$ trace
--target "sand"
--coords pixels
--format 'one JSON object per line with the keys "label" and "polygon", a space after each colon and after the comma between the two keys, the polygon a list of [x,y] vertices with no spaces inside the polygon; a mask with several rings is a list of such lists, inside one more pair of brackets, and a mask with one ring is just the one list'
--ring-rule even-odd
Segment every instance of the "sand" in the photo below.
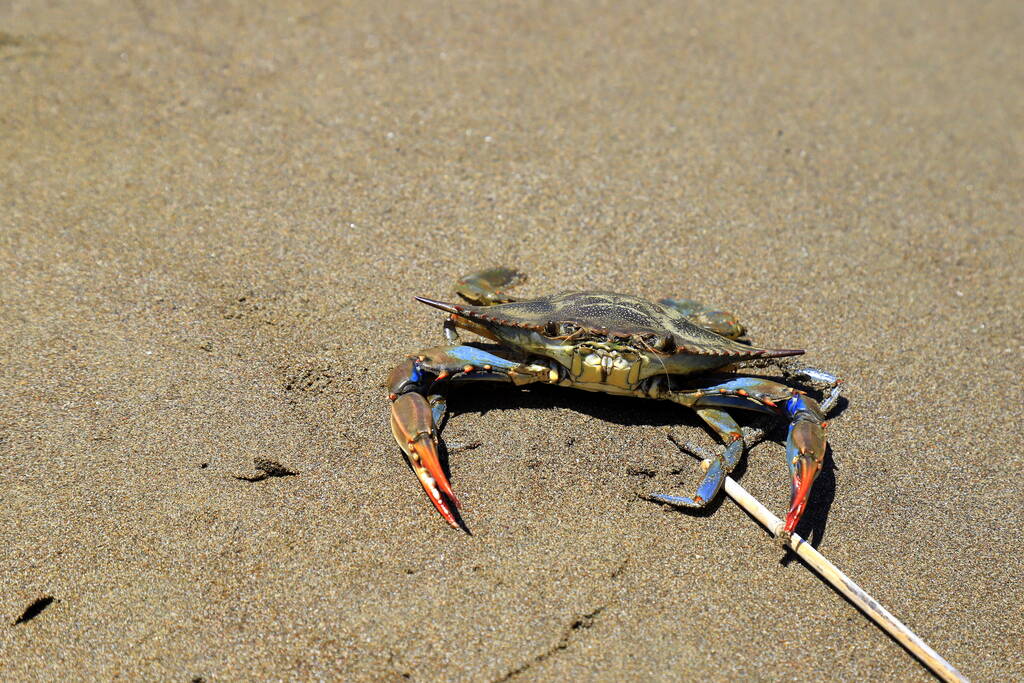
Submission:
{"label": "sand", "polygon": [[[452,395],[448,444],[483,444],[451,455],[451,473],[471,536],[448,528],[431,507],[389,436],[382,376],[408,352],[440,343],[442,314],[413,302],[413,294],[449,298],[454,276],[501,263],[530,273],[524,296],[580,287],[692,297],[737,311],[759,344],[806,348],[808,362],[844,376],[848,400],[830,426],[831,455],[804,528],[828,556],[974,681],[1023,679],[1024,397],[1021,380],[1024,274],[1024,22],[1019,3],[881,5],[673,3],[190,3],[15,3],[0,7],[0,629],[0,667],[6,680],[624,680],[930,680],[920,665],[798,562],[785,562],[764,532],[729,501],[696,516],[642,500],[647,491],[687,492],[700,480],[695,461],[677,452],[667,437],[714,443],[693,417],[673,406],[559,390],[465,390]],[[739,481],[779,514],[789,498],[779,433],[750,452]],[[274,461],[295,475],[262,477],[253,460]]]}

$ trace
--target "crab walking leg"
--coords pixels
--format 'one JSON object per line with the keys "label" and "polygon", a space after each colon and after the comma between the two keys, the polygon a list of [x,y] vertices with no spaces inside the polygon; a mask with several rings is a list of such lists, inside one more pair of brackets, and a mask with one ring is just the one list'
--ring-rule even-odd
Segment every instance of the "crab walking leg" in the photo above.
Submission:
{"label": "crab walking leg", "polygon": [[826,446],[823,412],[816,401],[803,393],[784,384],[761,378],[738,377],[707,388],[677,392],[665,391],[662,397],[699,410],[708,407],[745,409],[787,417],[791,421],[786,444],[786,460],[791,476],[791,499],[785,522],[784,533],[792,533],[804,512],[813,483],[821,469]]}
{"label": "crab walking leg", "polygon": [[648,497],[656,501],[687,507],[703,507],[717,495],[721,488],[727,475],[736,467],[744,451],[744,440],[740,428],[733,418],[726,412],[711,408],[700,408],[695,411],[718,435],[726,445],[722,452],[711,454],[702,464],[705,468],[705,476],[693,498],[663,494],[653,494]]}
{"label": "crab walking leg", "polygon": [[454,510],[461,506],[444,472],[439,459],[440,439],[439,432],[447,411],[445,392],[451,383],[474,381],[508,382],[520,385],[539,381],[556,382],[560,374],[546,365],[521,363],[498,356],[476,346],[456,345],[427,349],[406,359],[391,371],[387,383],[391,405],[391,427],[395,440],[406,456],[429,499],[444,519],[455,528],[461,528]]}
{"label": "crab walking leg", "polygon": [[689,321],[698,326],[730,339],[738,339],[744,336],[746,330],[734,314],[724,311],[716,310],[691,299],[662,298],[658,303],[669,308],[673,308],[686,317]]}
{"label": "crab walking leg", "polygon": [[507,290],[515,287],[527,280],[526,275],[516,270],[504,267],[496,267],[485,270],[464,275],[457,280],[455,290],[461,298],[472,304],[481,305],[492,305],[510,302],[514,299],[508,295]]}

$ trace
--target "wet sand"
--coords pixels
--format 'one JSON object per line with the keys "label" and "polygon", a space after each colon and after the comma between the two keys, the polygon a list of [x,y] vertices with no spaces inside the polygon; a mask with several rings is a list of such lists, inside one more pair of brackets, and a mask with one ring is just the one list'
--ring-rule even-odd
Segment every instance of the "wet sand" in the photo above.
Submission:
{"label": "wet sand", "polygon": [[[930,680],[929,673],[798,562],[785,562],[762,530],[728,500],[696,516],[643,501],[646,491],[688,492],[699,480],[698,466],[667,438],[714,443],[691,415],[671,406],[556,390],[465,390],[452,395],[448,444],[483,444],[450,457],[470,536],[448,528],[431,507],[389,436],[382,376],[406,353],[441,342],[441,314],[412,301],[415,294],[448,298],[455,275],[497,263],[529,272],[525,295],[582,287],[697,298],[738,312],[759,344],[806,348],[808,362],[844,376],[848,400],[830,425],[831,455],[804,528],[821,550],[974,681],[1023,679],[1024,395],[1022,384],[1024,29],[1019,3],[895,7],[536,3],[203,5],[170,9],[142,0],[84,5],[12,4],[0,9],[0,507],[4,547],[0,578],[0,667],[8,679],[345,680],[695,680]],[[779,434],[751,450],[739,481],[779,514],[789,498]],[[253,461],[273,461],[295,475],[262,477]]]}

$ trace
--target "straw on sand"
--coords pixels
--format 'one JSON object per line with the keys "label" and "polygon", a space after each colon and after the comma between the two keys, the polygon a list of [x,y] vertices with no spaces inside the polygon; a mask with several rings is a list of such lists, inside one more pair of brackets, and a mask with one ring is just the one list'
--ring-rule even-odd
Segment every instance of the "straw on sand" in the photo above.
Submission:
{"label": "straw on sand", "polygon": [[[941,679],[945,681],[968,681],[961,673],[826,558],[796,533],[790,535],[786,545],[833,587],[869,617]],[[783,522],[771,512],[731,477],[726,477],[724,487],[727,495],[765,527],[774,536],[782,540]]]}

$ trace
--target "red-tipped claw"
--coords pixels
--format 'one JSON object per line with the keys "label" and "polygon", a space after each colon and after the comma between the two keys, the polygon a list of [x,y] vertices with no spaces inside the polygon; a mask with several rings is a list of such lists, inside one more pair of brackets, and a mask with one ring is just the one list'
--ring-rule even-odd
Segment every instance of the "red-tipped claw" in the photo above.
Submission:
{"label": "red-tipped claw", "polygon": [[444,519],[454,528],[461,528],[449,504],[459,509],[460,504],[443,471],[438,455],[438,438],[429,403],[421,394],[410,392],[399,396],[392,402],[391,425],[394,437],[407,456],[414,471],[430,500]]}
{"label": "red-tipped claw", "polygon": [[792,424],[787,442],[787,459],[792,478],[792,490],[789,510],[786,516],[784,531],[789,534],[793,532],[805,509],[813,483],[821,469],[826,445],[824,430],[820,423],[808,420],[798,420]]}

